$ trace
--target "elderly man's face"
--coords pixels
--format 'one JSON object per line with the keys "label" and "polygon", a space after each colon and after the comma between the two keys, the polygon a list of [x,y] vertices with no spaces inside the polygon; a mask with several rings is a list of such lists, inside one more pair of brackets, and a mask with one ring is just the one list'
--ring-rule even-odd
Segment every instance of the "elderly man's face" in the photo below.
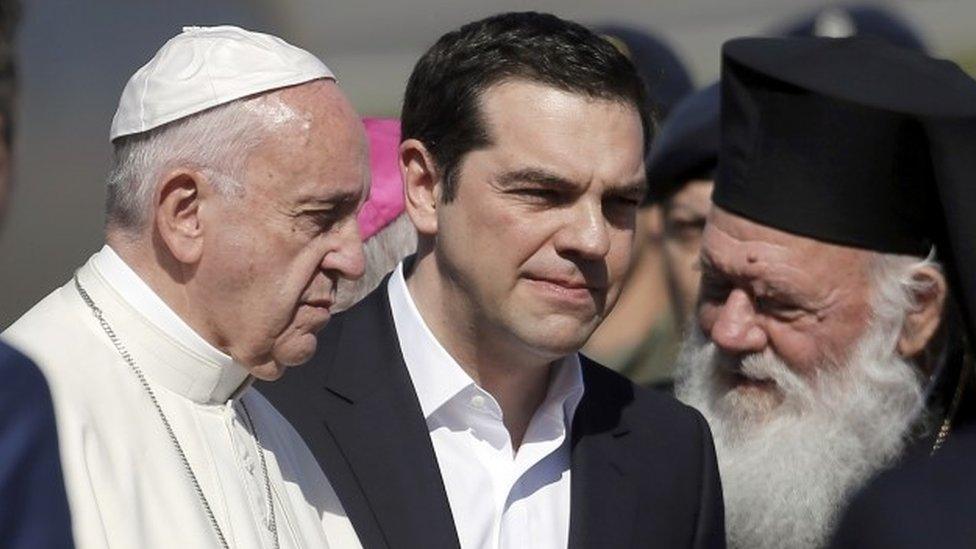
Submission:
{"label": "elderly man's face", "polygon": [[494,85],[484,95],[481,109],[493,142],[492,146],[467,153],[459,167],[455,200],[438,205],[436,251],[439,267],[464,292],[466,310],[481,335],[507,347],[553,360],[579,348],[613,307],[631,254],[637,205],[644,193],[643,142],[641,120],[636,110],[624,103],[594,99],[531,82],[515,81]]}
{"label": "elderly man's face", "polygon": [[281,127],[271,130],[275,136],[257,147],[247,163],[243,196],[216,197],[212,212],[201,212],[201,217],[208,218],[213,237],[205,240],[205,250],[197,274],[207,279],[210,319],[221,342],[235,359],[252,368],[253,375],[265,379],[277,379],[284,367],[308,361],[316,347],[316,334],[328,321],[338,279],[361,277],[364,262],[355,213],[368,191],[367,155],[363,127],[351,107],[333,82],[318,81],[279,92],[272,123]]}
{"label": "elderly man's face", "polygon": [[731,358],[723,375],[727,390],[755,411],[772,410],[783,400],[780,388],[762,372],[742,368],[741,358],[771,352],[778,356],[792,372],[814,384],[820,370],[845,363],[853,346],[867,329],[871,314],[870,252],[820,242],[763,226],[715,207],[704,231],[701,256],[703,274],[697,314],[699,328],[721,353]]}

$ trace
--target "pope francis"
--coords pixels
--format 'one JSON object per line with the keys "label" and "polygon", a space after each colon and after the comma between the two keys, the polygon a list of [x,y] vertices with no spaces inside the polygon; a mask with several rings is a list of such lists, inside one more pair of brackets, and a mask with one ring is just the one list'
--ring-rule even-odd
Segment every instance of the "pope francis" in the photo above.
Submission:
{"label": "pope francis", "polygon": [[274,37],[233,27],[188,28],[165,44],[126,84],[110,131],[115,157],[108,183],[106,243],[62,286],[37,304],[2,335],[37,361],[52,389],[75,542],[80,548],[232,548],[359,547],[359,543],[327,478],[293,428],[249,385],[252,378],[275,380],[285,367],[304,363],[316,349],[316,332],[328,321],[337,281],[362,275],[363,258],[355,215],[368,189],[366,142],[361,123],[327,67],[315,57]]}

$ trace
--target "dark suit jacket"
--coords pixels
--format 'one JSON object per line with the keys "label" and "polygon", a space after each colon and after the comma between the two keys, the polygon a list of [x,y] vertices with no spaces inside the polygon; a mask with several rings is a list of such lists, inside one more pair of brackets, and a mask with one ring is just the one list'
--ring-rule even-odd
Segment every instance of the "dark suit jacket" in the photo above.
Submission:
{"label": "dark suit jacket", "polygon": [[841,523],[832,546],[837,549],[959,549],[976,547],[976,429],[951,434],[948,443],[932,459],[926,455],[914,456],[869,484],[852,502]]}
{"label": "dark suit jacket", "polygon": [[29,549],[40,548],[52,549],[73,547],[70,520],[61,469],[54,413],[46,381],[41,373],[31,361],[0,341],[0,455],[0,547]]}
{"label": "dark suit jacket", "polygon": [[[350,310],[335,316],[320,335],[318,352],[309,364],[293,368],[278,382],[258,384],[258,388],[297,429],[328,476],[366,549],[444,549],[460,547],[451,512],[424,416],[400,351],[385,283]],[[725,545],[722,494],[710,432],[701,415],[669,397],[638,388],[621,376],[585,358],[582,363],[585,392],[575,414],[571,432],[571,489],[570,548],[719,548]]]}

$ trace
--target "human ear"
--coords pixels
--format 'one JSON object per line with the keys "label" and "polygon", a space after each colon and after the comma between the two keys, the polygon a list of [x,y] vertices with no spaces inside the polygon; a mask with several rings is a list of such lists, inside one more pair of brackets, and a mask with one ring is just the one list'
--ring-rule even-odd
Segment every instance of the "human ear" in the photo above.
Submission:
{"label": "human ear", "polygon": [[404,185],[405,199],[405,208],[412,222],[420,235],[432,236],[437,234],[437,202],[441,193],[440,177],[432,157],[424,144],[417,139],[407,139],[399,146],[399,167]]}
{"label": "human ear", "polygon": [[906,314],[902,327],[897,346],[899,354],[906,358],[915,357],[924,351],[939,328],[942,321],[947,289],[946,279],[939,270],[930,266],[925,266],[916,270],[912,275],[914,288],[913,295],[915,302],[915,307]]}
{"label": "human ear", "polygon": [[199,261],[203,247],[203,233],[200,215],[202,198],[206,193],[203,183],[203,176],[199,173],[180,170],[168,174],[160,186],[154,203],[155,211],[155,226],[159,236],[171,255],[181,263],[194,264]]}

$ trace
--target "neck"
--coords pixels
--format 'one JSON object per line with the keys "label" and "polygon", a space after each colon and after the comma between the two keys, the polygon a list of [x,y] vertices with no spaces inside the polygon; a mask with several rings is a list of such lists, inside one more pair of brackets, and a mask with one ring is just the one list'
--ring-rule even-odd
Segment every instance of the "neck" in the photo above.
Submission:
{"label": "neck", "polygon": [[205,320],[192,305],[193,301],[188,283],[191,273],[165,250],[144,241],[150,237],[134,237],[122,235],[115,231],[109,231],[106,236],[106,242],[116,253],[149,287],[168,307],[208,343],[226,354],[230,354],[226,348],[222,345]]}
{"label": "neck", "polygon": [[532,352],[510,335],[501,333],[497,327],[483,320],[475,311],[465,293],[457,284],[439,272],[432,253],[416,259],[413,270],[406,281],[412,298],[425,322],[438,341],[476,383],[495,398],[502,410],[504,423],[511,438],[513,449],[518,449],[535,412],[544,400],[548,391],[551,367],[556,358],[541,356]]}

